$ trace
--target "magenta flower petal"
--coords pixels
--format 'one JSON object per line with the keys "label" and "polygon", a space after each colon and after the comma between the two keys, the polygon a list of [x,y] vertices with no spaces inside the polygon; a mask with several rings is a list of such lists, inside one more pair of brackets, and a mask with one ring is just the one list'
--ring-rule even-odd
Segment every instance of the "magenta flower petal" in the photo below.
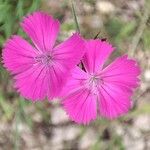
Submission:
{"label": "magenta flower petal", "polygon": [[58,97],[60,92],[61,92],[62,88],[66,81],[68,77],[69,72],[66,68],[66,66],[62,66],[64,65],[56,62],[55,63],[53,67],[52,65],[52,69],[47,69],[50,71],[48,72],[49,76],[47,82],[48,83],[47,92],[48,99],[51,100],[54,98],[52,97]]}
{"label": "magenta flower petal", "polygon": [[80,124],[83,123],[83,124],[87,124],[92,120],[96,118],[97,112],[96,104],[95,97],[96,99],[95,95],[91,94],[90,91],[86,90],[87,89],[83,89],[79,91],[77,91],[73,94],[68,96],[64,102],[63,101],[64,108],[67,112],[71,119],[72,120],[73,120]]}
{"label": "magenta flower petal", "polygon": [[122,87],[105,83],[105,84],[100,87],[99,91],[99,99],[98,97],[99,103],[99,109],[100,115],[109,119],[113,119],[127,113],[131,106],[131,104],[130,97],[128,96],[129,94],[124,92]]}
{"label": "magenta flower petal", "polygon": [[[59,45],[54,48],[53,51],[53,55],[55,63],[54,62],[53,69],[49,73],[51,77],[51,80],[49,80],[49,89],[48,96],[50,100],[52,95],[53,98],[54,97],[57,95],[58,97],[58,93],[62,90],[61,89],[65,82],[68,76],[67,75],[71,69],[75,67],[76,64],[78,64],[85,51],[84,48],[84,42],[81,38],[77,32],[76,34],[74,34],[68,39]],[[53,86],[50,88],[51,84]]]}
{"label": "magenta flower petal", "polygon": [[127,86],[130,88],[135,88],[137,87],[139,83],[139,78],[138,80],[137,76],[140,75],[140,69],[136,62],[137,61],[131,60],[133,59],[128,59],[128,56],[126,55],[124,56],[122,56],[118,58],[108,66],[101,72],[101,77],[102,77],[104,81],[111,82],[115,82],[126,85]]}
{"label": "magenta flower petal", "polygon": [[110,44],[104,41],[98,40],[99,39],[95,40],[88,40],[86,43],[86,49],[87,51],[85,55],[84,54],[83,62],[86,69],[89,73],[93,73],[99,71],[101,68],[102,70],[103,64],[104,64],[106,60],[112,52],[114,49]]}
{"label": "magenta flower petal", "polygon": [[32,59],[36,56],[37,52],[30,44],[19,36],[13,36],[12,38],[7,41],[4,47],[2,55],[3,56],[3,60],[4,66],[9,70],[7,71],[11,71],[11,73],[16,74],[24,71],[31,67],[34,63],[34,59]]}
{"label": "magenta flower petal", "polygon": [[42,100],[46,97],[47,93],[48,83],[47,81],[49,76],[48,73],[48,68],[39,64],[35,64],[27,70],[19,74],[14,77],[16,82],[15,83],[15,87],[19,93],[21,93],[22,96],[33,101]]}
{"label": "magenta flower petal", "polygon": [[69,83],[68,81],[65,86],[61,92],[60,95],[62,98],[65,94],[66,96],[66,93],[69,93],[69,96],[72,92],[73,93],[77,91],[79,91],[79,90],[84,88],[84,86],[83,82],[87,80],[89,76],[88,76],[86,72],[84,72],[81,68],[77,67],[75,67],[72,71],[70,76],[68,78]]}
{"label": "magenta flower petal", "polygon": [[85,41],[83,41],[78,33],[73,34],[69,39],[68,39],[54,48],[54,53],[53,51],[54,55],[56,61],[57,59],[57,62],[64,65],[65,67],[66,65],[66,69],[69,70],[74,66],[80,62],[81,55],[82,56],[83,56],[85,52],[84,44],[82,43]]}
{"label": "magenta flower petal", "polygon": [[100,75],[103,80],[104,84],[100,86],[100,96],[99,101],[100,113],[101,115],[111,119],[127,113],[130,108],[131,104],[130,98],[133,92],[133,88],[136,88],[139,84],[139,79],[136,77],[140,74],[140,70],[137,64],[134,60],[128,59],[126,55],[116,59],[113,63],[106,67],[101,73],[101,75]]}
{"label": "magenta flower petal", "polygon": [[5,46],[3,50],[3,59],[4,65],[14,76],[15,82],[15,86],[20,94],[24,97],[33,101],[42,100],[47,97],[50,100],[58,96],[69,75],[71,70],[77,65],[85,52],[84,47],[84,41],[79,34],[76,33],[71,37],[63,43],[55,47],[54,48],[54,43],[56,39],[59,29],[59,22],[53,19],[52,17],[40,12],[36,12],[24,19],[22,25],[25,31],[30,36],[33,41],[33,47],[25,40],[18,36],[14,36],[6,42]]}
{"label": "magenta flower petal", "polygon": [[28,35],[32,40],[33,42],[36,46],[38,50],[43,51],[51,51],[55,43],[59,30],[59,21],[54,19],[53,18],[53,17],[46,14],[47,13],[37,12],[32,13],[34,14],[29,15],[26,17],[24,17],[23,22],[22,21],[21,25],[23,29]]}
{"label": "magenta flower petal", "polygon": [[64,99],[66,100],[62,101],[63,104],[65,109],[72,120],[74,120],[78,123],[82,123],[87,124],[92,120],[96,118],[97,111],[96,110],[96,102],[94,99],[96,98],[95,95],[90,94],[90,90],[89,92],[85,87],[83,83],[84,82],[88,79],[88,75],[78,67],[77,66],[74,70],[73,68],[72,75],[68,80],[67,84],[63,90],[61,94],[63,96],[67,94],[65,93],[69,93]]}
{"label": "magenta flower petal", "polygon": [[63,90],[64,91],[62,95],[63,103],[64,108],[69,116],[72,120],[78,123],[88,124],[92,120],[96,118],[96,114],[98,109],[98,115],[102,116],[106,118],[111,119],[118,117],[127,113],[131,107],[131,97],[135,88],[139,86],[139,81],[138,77],[140,74],[140,69],[136,62],[132,59],[128,59],[126,55],[118,58],[104,69],[102,68],[104,63],[110,54],[113,50],[112,46],[109,43],[98,40],[91,40],[86,42],[86,46],[87,50],[84,57],[84,66],[86,69],[86,73],[78,67],[73,70],[66,85]]}

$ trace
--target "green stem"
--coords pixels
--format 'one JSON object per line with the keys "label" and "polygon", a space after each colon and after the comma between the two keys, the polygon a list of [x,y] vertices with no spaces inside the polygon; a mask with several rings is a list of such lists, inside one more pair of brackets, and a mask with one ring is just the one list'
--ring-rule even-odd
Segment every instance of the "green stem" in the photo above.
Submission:
{"label": "green stem", "polygon": [[72,12],[73,14],[76,27],[76,29],[80,34],[80,29],[77,18],[74,5],[72,0],[71,0]]}

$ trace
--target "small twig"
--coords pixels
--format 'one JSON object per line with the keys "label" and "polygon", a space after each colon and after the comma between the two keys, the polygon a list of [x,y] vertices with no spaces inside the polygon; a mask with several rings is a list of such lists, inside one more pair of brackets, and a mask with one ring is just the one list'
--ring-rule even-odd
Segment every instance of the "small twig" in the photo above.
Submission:
{"label": "small twig", "polygon": [[94,37],[94,39],[97,39],[99,35],[101,32],[100,30]]}
{"label": "small twig", "polygon": [[135,52],[136,49],[140,41],[140,40],[145,28],[146,28],[146,24],[149,18],[150,10],[149,12],[150,8],[150,3],[149,5],[150,1],[150,0],[147,0],[145,3],[145,7],[143,16],[141,17],[141,21],[137,30],[134,36],[131,44],[129,48],[130,51],[129,52],[130,56],[134,56]]}

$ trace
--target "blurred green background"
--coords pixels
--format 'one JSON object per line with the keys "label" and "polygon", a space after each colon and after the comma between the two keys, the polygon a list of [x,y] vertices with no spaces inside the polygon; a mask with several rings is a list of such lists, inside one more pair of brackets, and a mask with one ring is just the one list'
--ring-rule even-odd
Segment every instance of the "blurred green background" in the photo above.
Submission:
{"label": "blurred green background", "polygon": [[[100,118],[87,126],[79,126],[69,120],[65,113],[59,105],[58,101],[49,102],[46,100],[43,102],[32,103],[24,99],[18,95],[13,87],[13,82],[8,72],[3,67],[1,62],[0,67],[0,150],[81,150],[150,150],[150,0],[81,0],[74,0],[73,2],[82,35],[86,38],[94,38],[100,31],[99,38],[107,38],[117,49],[112,55],[108,62],[111,62],[114,58],[123,54],[127,53],[138,61],[142,69],[141,82],[141,86],[135,91],[135,95],[133,97],[133,107],[127,115],[116,120],[110,121]],[[36,10],[41,10],[50,14],[59,19],[62,24],[60,35],[58,41],[63,41],[76,30],[76,25],[74,19],[70,0],[0,0],[0,52],[2,52],[2,48],[5,41],[13,34],[19,34],[26,38],[26,36],[19,26],[19,23],[24,15],[25,15]]]}

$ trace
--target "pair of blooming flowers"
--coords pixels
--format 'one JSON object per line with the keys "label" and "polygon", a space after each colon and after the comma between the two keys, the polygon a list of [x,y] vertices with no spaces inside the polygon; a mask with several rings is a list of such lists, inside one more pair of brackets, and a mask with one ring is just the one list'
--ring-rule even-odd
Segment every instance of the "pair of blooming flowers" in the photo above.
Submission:
{"label": "pair of blooming flowers", "polygon": [[[96,119],[97,115],[110,119],[118,117],[128,112],[128,111],[131,106],[131,98],[134,88],[138,87],[139,81],[138,77],[141,72],[135,60],[129,59],[127,55],[119,57],[113,62],[105,68],[103,66],[106,60],[113,51],[115,49],[108,42],[97,39],[85,40],[81,37],[79,33],[74,33],[72,36],[62,43],[55,46],[55,42],[58,35],[60,26],[59,21],[54,19],[53,17],[41,12],[34,12],[23,19],[21,26],[26,34],[32,39],[32,43],[28,42],[21,37],[16,35],[13,36],[5,43],[2,55],[5,68],[12,73],[15,83],[15,87],[22,96],[33,101],[40,101],[45,99],[46,97],[50,100],[56,97],[62,98],[62,104],[70,118],[72,120],[78,123],[88,124],[92,120]],[[84,65],[84,70],[77,65],[81,63]]]}

